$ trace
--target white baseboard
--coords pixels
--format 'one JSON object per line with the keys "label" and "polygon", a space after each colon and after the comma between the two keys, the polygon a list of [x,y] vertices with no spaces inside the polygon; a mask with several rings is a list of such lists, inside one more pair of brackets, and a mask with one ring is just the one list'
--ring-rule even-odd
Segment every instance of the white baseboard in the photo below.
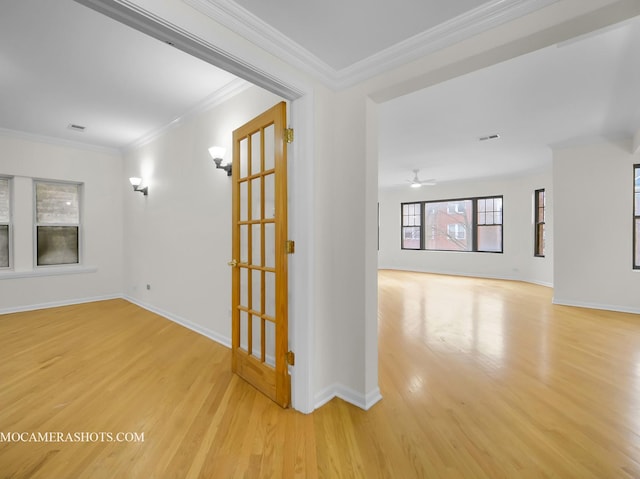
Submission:
{"label": "white baseboard", "polygon": [[522,281],[537,285],[544,286],[549,288],[553,288],[553,284],[552,282],[548,282],[529,280],[522,280]]}
{"label": "white baseboard", "polygon": [[129,296],[124,296],[124,299],[142,308],[159,315],[182,326],[206,337],[228,348],[231,348],[231,339],[225,336],[219,334],[214,331],[192,322],[184,318],[156,307],[150,305],[135,299]]}
{"label": "white baseboard", "polygon": [[122,299],[122,295],[118,294],[108,295],[84,298],[78,298],[58,301],[20,306],[0,309],[0,315],[21,312],[31,311],[72,305],[93,302],[116,299]]}
{"label": "white baseboard", "polygon": [[343,385],[335,383],[318,393],[315,398],[315,409],[319,408],[334,398],[337,397],[364,410],[368,410],[375,404],[383,398],[378,387],[364,395],[353,390]]}
{"label": "white baseboard", "polygon": [[552,300],[552,304],[567,306],[610,311],[636,314],[640,314],[640,308],[631,307],[616,305],[593,303],[579,301],[567,300],[560,298],[554,296]]}
{"label": "white baseboard", "polygon": [[513,281],[519,281],[553,288],[553,283],[528,279],[517,275],[495,275],[479,273],[442,270],[415,269],[398,267],[384,267],[380,266],[377,270],[402,271],[420,273],[435,274],[439,275],[456,276],[474,278],[491,279]]}

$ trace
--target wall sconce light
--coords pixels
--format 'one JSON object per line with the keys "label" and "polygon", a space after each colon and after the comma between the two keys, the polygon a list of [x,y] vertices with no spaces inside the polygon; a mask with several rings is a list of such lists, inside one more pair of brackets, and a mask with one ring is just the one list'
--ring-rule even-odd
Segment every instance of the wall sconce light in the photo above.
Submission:
{"label": "wall sconce light", "polygon": [[149,195],[148,194],[148,186],[141,187],[142,183],[142,178],[136,177],[132,177],[128,179],[133,187],[133,190],[136,191],[140,192],[145,196]]}
{"label": "wall sconce light", "polygon": [[217,169],[222,169],[227,172],[227,176],[232,176],[232,164],[224,162],[223,158],[225,154],[226,150],[224,147],[213,146],[208,149],[209,153],[213,159]]}

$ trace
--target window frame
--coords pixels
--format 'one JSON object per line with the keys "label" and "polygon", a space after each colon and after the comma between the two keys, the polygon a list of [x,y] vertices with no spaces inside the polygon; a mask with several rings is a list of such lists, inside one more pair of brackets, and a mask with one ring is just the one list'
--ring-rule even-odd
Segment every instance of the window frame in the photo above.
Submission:
{"label": "window frame", "polygon": [[0,180],[6,180],[8,184],[8,221],[6,222],[0,221],[0,226],[7,226],[7,244],[8,266],[0,266],[0,271],[5,271],[13,269],[13,181],[13,177],[4,175],[0,175]]}
{"label": "window frame", "polygon": [[[69,181],[34,178],[33,181],[33,264],[35,269],[58,268],[71,268],[83,265],[83,215],[84,193],[84,183],[75,181]],[[49,184],[72,185],[77,187],[78,203],[78,223],[39,223],[38,218],[37,183]],[[77,262],[67,263],[43,264],[38,264],[38,241],[39,227],[75,227],[77,230]]]}
{"label": "window frame", "polygon": [[[546,190],[544,188],[534,190],[534,256],[544,258],[546,251],[545,245],[546,217]],[[540,205],[540,195],[542,195],[542,205]]]}
{"label": "window frame", "polygon": [[[442,200],[431,200],[407,202],[401,203],[401,250],[414,250],[444,252],[489,253],[500,254],[504,253],[504,195],[488,195],[484,196],[446,199]],[[466,214],[466,209],[462,209],[463,212],[459,211],[459,205],[467,201],[471,201],[471,248],[466,250],[454,249],[441,249],[427,248],[425,240],[425,232],[427,228],[426,213],[428,204],[458,203],[452,210],[453,212],[447,214]],[[421,204],[420,248],[405,248],[403,240],[404,236],[404,205]],[[500,223],[484,224],[478,224],[478,200],[500,199],[501,208],[500,211]],[[485,226],[489,227],[500,226],[500,251],[495,251],[478,249],[478,229]],[[465,228],[465,235],[470,234]],[[449,211],[449,205],[447,205],[447,211]]]}
{"label": "window frame", "polygon": [[[636,192],[636,186],[637,178],[640,178],[640,164],[633,164],[633,173],[632,178],[633,182],[632,207],[632,215],[633,220],[632,227],[633,236],[632,247],[632,264],[633,270],[640,270],[640,254],[636,254],[640,247],[639,242],[640,242],[640,238],[638,234],[638,224],[640,224],[640,207],[638,197],[640,197],[640,187]],[[637,183],[640,183],[639,179]]]}
{"label": "window frame", "polygon": [[[401,250],[418,251],[424,249],[424,202],[402,202],[400,210],[401,220],[400,239]],[[418,216],[420,219],[420,225],[405,225],[405,220],[404,207],[410,205],[418,205],[420,210]],[[419,243],[419,247],[415,248],[411,248],[405,247],[405,228],[415,228],[416,226],[419,228],[419,232],[420,238]]]}

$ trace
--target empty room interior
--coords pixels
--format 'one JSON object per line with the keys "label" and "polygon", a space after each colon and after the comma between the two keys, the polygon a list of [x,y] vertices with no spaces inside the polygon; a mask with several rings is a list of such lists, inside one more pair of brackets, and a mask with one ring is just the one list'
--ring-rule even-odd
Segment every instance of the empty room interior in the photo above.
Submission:
{"label": "empty room interior", "polygon": [[8,0],[0,10],[0,478],[341,478],[640,478],[640,13],[638,0],[496,0],[367,2],[358,0],[287,4],[246,0]]}

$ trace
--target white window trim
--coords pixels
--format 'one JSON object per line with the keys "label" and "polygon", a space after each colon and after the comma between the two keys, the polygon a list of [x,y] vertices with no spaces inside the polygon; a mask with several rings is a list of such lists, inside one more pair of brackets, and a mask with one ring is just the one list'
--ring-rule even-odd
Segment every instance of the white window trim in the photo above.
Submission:
{"label": "white window trim", "polygon": [[0,270],[0,280],[40,277],[77,274],[92,273],[96,273],[99,269],[94,266],[85,266],[74,264],[66,266],[52,265],[43,266],[38,269],[22,271],[10,271],[6,269]]}

